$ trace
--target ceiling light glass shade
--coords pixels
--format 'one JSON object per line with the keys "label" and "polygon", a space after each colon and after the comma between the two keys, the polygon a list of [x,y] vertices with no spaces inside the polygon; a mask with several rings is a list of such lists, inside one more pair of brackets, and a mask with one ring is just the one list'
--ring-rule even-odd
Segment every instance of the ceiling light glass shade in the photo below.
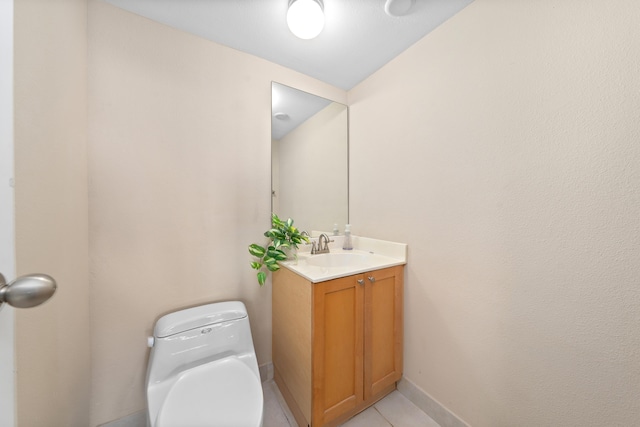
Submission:
{"label": "ceiling light glass shade", "polygon": [[399,17],[408,14],[413,6],[416,0],[387,0],[385,4],[385,12],[390,16],[395,17]]}
{"label": "ceiling light glass shade", "polygon": [[320,1],[316,0],[294,0],[290,3],[287,15],[287,23],[289,28],[293,34],[302,39],[311,39],[320,34],[324,26],[324,15]]}

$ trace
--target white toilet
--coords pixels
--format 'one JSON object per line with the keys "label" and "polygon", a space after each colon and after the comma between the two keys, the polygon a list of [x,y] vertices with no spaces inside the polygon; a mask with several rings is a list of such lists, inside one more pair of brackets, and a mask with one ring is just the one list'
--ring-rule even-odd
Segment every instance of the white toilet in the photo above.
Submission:
{"label": "white toilet", "polygon": [[210,304],[175,312],[164,316],[158,320],[155,326],[147,374],[147,395],[149,422],[151,427],[261,427],[263,416],[263,397],[260,377],[246,309],[242,302],[235,301]]}

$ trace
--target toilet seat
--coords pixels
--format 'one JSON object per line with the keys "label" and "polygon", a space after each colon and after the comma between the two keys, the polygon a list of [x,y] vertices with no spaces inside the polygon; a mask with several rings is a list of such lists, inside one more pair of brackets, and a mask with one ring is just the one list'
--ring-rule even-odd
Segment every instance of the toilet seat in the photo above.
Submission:
{"label": "toilet seat", "polygon": [[262,424],[263,404],[262,390],[260,381],[249,367],[235,357],[229,357],[224,359],[208,363],[183,372],[169,391],[158,415],[156,427],[257,427]]}

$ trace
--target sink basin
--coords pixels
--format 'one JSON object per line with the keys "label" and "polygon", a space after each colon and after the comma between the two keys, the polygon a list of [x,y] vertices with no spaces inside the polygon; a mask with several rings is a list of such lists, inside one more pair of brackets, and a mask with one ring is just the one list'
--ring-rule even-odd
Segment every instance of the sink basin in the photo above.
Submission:
{"label": "sink basin", "polygon": [[326,268],[345,267],[357,267],[366,265],[370,258],[371,255],[359,253],[329,253],[325,254],[312,255],[306,259],[306,264],[313,266]]}
{"label": "sink basin", "polygon": [[407,245],[403,244],[354,236],[354,250],[342,250],[342,237],[337,238],[329,253],[311,255],[309,246],[305,246],[299,251],[297,260],[279,261],[279,265],[291,271],[312,283],[316,283],[376,270],[406,264],[407,256]]}

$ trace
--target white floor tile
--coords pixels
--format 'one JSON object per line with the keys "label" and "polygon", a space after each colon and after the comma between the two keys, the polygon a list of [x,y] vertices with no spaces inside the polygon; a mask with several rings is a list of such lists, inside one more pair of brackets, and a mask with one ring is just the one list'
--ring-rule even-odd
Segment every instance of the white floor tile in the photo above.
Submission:
{"label": "white floor tile", "polygon": [[440,427],[436,422],[400,393],[398,391],[394,391],[383,399],[375,404],[374,406],[385,419],[394,427]]}
{"label": "white floor tile", "polygon": [[378,412],[374,407],[371,407],[357,415],[352,418],[345,423],[340,426],[342,427],[392,427]]}
{"label": "white floor tile", "polygon": [[291,427],[287,419],[276,394],[277,393],[274,389],[276,386],[272,379],[263,383],[264,404],[263,427]]}
{"label": "white floor tile", "polygon": [[[399,392],[394,391],[371,407],[343,423],[340,427],[439,427],[438,424]],[[263,383],[265,403],[265,411],[263,427],[296,427],[295,421],[288,422],[285,412],[289,412],[288,408],[282,408],[287,405],[278,395],[277,385],[272,380]]]}

